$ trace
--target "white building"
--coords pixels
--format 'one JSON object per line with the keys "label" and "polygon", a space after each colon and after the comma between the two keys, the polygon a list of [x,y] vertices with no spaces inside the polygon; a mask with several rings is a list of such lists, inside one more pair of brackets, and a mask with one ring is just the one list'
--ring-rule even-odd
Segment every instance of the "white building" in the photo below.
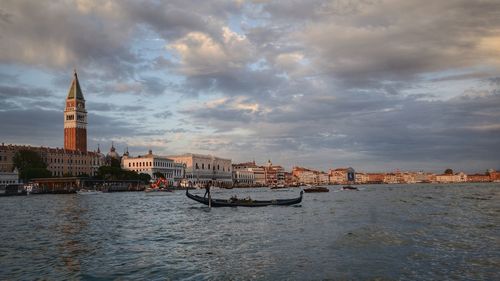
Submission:
{"label": "white building", "polygon": [[255,175],[253,171],[251,169],[253,168],[249,168],[246,170],[241,169],[233,171],[233,181],[236,186],[245,186],[249,187],[254,185],[255,183]]}
{"label": "white building", "polygon": [[160,173],[164,175],[165,179],[172,183],[180,181],[184,176],[184,165],[181,163],[177,163],[173,160],[169,158],[161,156],[154,155],[150,149],[148,154],[142,156],[140,155],[136,157],[124,156],[121,160],[121,165],[123,169],[128,170],[134,171],[138,173],[145,173],[150,175],[154,179],[156,179],[156,173]]}
{"label": "white building", "polygon": [[0,170],[0,187],[4,187],[10,184],[18,184],[19,182],[19,176],[17,168],[16,170],[15,168],[13,172],[1,172]]}
{"label": "white building", "polygon": [[215,181],[214,185],[225,186],[231,186],[233,181],[232,178],[232,168],[231,159],[220,158],[212,155],[207,155],[188,153],[186,154],[169,156],[167,157],[178,163],[185,165],[185,176],[186,180],[194,185],[199,184],[203,184]]}

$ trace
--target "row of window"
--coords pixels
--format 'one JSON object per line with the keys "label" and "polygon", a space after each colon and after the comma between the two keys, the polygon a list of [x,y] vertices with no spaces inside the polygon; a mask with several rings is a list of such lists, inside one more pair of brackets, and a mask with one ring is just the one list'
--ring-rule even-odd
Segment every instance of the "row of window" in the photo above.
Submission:
{"label": "row of window", "polygon": [[[146,161],[142,162],[130,162],[128,163],[128,167],[151,167],[153,163],[154,162],[149,161]],[[155,161],[154,164],[155,167],[173,167],[175,166],[173,162],[167,162]]]}
{"label": "row of window", "polygon": [[0,184],[14,184],[18,182],[15,180],[2,180],[1,182],[0,180]]}
{"label": "row of window", "polygon": [[[200,167],[198,163],[195,163],[195,169],[200,169]],[[201,165],[201,169],[205,169],[205,165],[203,162]],[[209,170],[211,169],[211,165],[209,163],[207,166],[208,171]],[[217,171],[218,170],[220,170],[220,165],[217,165]],[[225,171],[226,169],[223,165],[222,170],[223,171]],[[214,166],[213,165],[213,170],[216,170],[216,167]],[[229,168],[227,169],[229,172]]]}
{"label": "row of window", "polygon": [[[82,160],[78,159],[72,160],[74,159],[68,159],[67,162],[69,164],[80,164],[85,165],[87,164],[87,160]],[[50,163],[64,163],[64,159],[56,158],[57,159],[50,158]],[[93,160],[95,161],[88,161],[93,165],[97,165],[99,164],[97,160]],[[45,163],[48,163],[48,159],[46,158],[43,159]]]}

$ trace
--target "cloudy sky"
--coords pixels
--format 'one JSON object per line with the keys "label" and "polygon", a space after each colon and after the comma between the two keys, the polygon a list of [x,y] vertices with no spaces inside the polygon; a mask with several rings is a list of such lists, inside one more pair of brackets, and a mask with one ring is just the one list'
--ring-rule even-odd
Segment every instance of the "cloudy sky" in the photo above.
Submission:
{"label": "cloudy sky", "polygon": [[121,153],[127,145],[132,154],[142,154],[151,148],[157,155],[189,152],[213,154],[231,158],[234,162],[271,160],[288,168],[298,165],[325,170],[332,167],[353,166],[358,170],[371,171],[413,170],[442,171],[448,167],[458,170],[483,172],[487,168],[500,169],[500,0],[473,1],[469,0],[424,1],[420,0],[305,1],[106,1],[102,0],[50,1],[0,0],[0,142],[63,147],[63,120],[64,100],[71,82],[73,69],[77,69],[89,114],[88,136],[89,148],[108,150],[113,140]]}

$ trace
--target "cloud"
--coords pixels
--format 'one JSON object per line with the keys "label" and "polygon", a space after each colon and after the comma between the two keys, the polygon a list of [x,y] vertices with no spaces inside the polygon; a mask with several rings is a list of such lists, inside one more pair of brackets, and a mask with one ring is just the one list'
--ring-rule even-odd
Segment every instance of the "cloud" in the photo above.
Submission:
{"label": "cloud", "polygon": [[[61,141],[63,97],[71,80],[68,70],[77,67],[89,111],[89,140],[93,144],[114,139],[121,144],[130,143],[132,151],[153,147],[160,151],[177,150],[223,154],[245,161],[254,157],[284,164],[305,164],[323,169],[332,166],[356,165],[366,169],[400,167],[437,167],[452,162],[465,168],[469,164],[481,169],[492,165],[499,157],[494,143],[498,143],[500,54],[500,7],[498,1],[444,1],[423,3],[419,1],[233,1],[108,1],[76,0],[45,3],[26,1],[3,1],[0,11],[0,115],[7,120],[18,118],[0,129],[9,131],[8,139],[14,142],[32,141],[57,146]],[[157,123],[158,119],[178,120],[179,128]],[[30,140],[25,135],[31,128],[38,134]]]}

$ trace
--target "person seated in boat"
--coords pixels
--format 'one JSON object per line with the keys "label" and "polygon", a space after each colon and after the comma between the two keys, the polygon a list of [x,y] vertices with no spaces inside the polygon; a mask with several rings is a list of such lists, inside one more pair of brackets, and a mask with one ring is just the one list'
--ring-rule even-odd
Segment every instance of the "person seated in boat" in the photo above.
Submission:
{"label": "person seated in boat", "polygon": [[230,197],[230,202],[232,202],[233,203],[238,201],[239,200],[236,195],[234,195]]}

